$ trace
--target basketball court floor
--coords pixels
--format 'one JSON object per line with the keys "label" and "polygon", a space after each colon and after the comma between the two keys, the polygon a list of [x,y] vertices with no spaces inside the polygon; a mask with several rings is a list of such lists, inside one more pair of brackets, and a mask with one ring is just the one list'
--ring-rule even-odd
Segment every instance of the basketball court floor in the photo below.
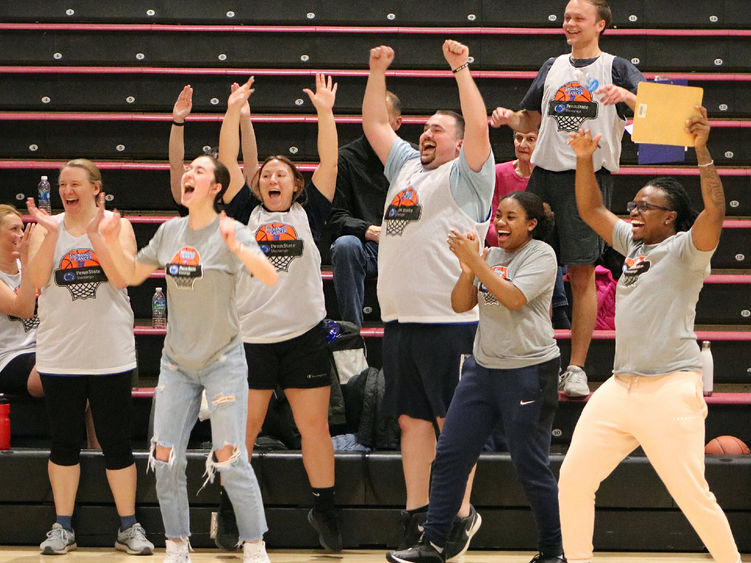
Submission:
{"label": "basketball court floor", "polygon": [[[132,563],[160,562],[164,557],[164,550],[159,548],[153,557],[134,557],[106,548],[81,548],[62,557],[48,556],[40,556],[37,546],[0,546],[0,563],[93,563],[97,562]],[[309,550],[270,550],[269,554],[272,563],[373,563],[386,561],[383,550],[346,550],[342,553],[329,555]],[[594,563],[706,563],[713,561],[707,554],[653,553],[604,553],[596,553]],[[471,551],[464,556],[463,563],[528,563],[534,553],[530,552],[494,551]],[[241,554],[224,553],[209,549],[198,549],[191,554],[193,563],[230,563],[242,561]],[[751,556],[744,556],[743,561],[751,563]]]}

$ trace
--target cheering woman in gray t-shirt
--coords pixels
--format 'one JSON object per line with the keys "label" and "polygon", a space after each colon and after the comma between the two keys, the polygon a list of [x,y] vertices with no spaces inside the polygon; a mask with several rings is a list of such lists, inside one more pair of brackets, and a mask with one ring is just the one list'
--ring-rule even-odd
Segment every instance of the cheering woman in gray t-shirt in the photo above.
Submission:
{"label": "cheering woman in gray t-shirt", "polygon": [[710,129],[705,108],[697,107],[697,114],[686,122],[686,130],[694,137],[704,208],[697,216],[692,212],[686,191],[675,178],[657,178],[648,182],[627,205],[631,225],[611,213],[604,205],[593,173],[592,156],[598,149],[599,134],[593,138],[588,129],[572,133],[569,143],[577,155],[576,196],[580,217],[608,243],[627,257],[616,290],[616,347],[613,376],[592,395],[580,417],[560,473],[560,511],[564,545],[569,561],[591,561],[593,548],[594,498],[599,485],[627,455],[640,446],[716,562],[733,563],[741,561],[728,522],[704,478],[704,443],[707,408],[702,395],[701,365],[693,327],[697,300],[721,234],[725,208],[723,188],[706,145]]}
{"label": "cheering woman in gray t-shirt", "polygon": [[[500,201],[494,220],[499,246],[479,252],[480,241],[475,233],[462,234],[452,230],[448,238],[449,247],[459,260],[462,271],[450,296],[454,311],[464,312],[479,304],[479,323],[474,341],[473,356],[466,359],[437,444],[436,457],[432,467],[430,502],[422,540],[408,549],[388,554],[387,559],[393,563],[442,560],[455,557],[452,525],[462,502],[467,481],[485,443],[498,423],[502,422],[509,451],[537,522],[540,553],[532,561],[555,563],[563,560],[558,509],[556,480],[549,467],[549,453],[552,424],[558,401],[557,389],[560,353],[555,340],[549,312],[557,270],[555,252],[542,240],[552,228],[552,217],[546,214],[540,196],[527,192],[512,192]],[[466,538],[461,544],[465,550],[482,519],[472,507]]]}
{"label": "cheering woman in gray t-shirt", "polygon": [[164,268],[167,282],[169,319],[155,397],[155,418],[149,465],[156,472],[157,492],[166,534],[167,562],[190,562],[188,539],[190,535],[188,501],[186,486],[186,450],[191,429],[196,422],[202,393],[205,388],[211,412],[212,447],[206,466],[209,481],[219,471],[226,489],[236,508],[237,523],[246,561],[269,562],[262,539],[266,526],[260,490],[248,458],[244,442],[247,401],[246,365],[234,302],[235,279],[243,267],[263,283],[273,285],[277,278],[276,270],[263,255],[248,229],[217,211],[217,204],[229,183],[229,173],[225,166],[210,156],[200,156],[188,165],[181,181],[181,203],[190,210],[188,216],[172,219],[162,224],[148,245],[135,256],[125,253],[118,243],[119,217],[117,212],[104,217],[102,200],[99,230],[105,238],[117,268],[131,285],[141,283],[157,268]]}

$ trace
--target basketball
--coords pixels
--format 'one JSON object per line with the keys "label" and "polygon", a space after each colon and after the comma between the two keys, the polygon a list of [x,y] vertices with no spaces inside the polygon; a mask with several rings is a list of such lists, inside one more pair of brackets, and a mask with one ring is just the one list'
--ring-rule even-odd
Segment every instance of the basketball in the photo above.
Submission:
{"label": "basketball", "polygon": [[711,440],[705,445],[705,454],[716,455],[726,454],[733,455],[747,455],[751,454],[751,450],[749,448],[743,441],[736,437],[724,435],[723,436],[719,436]]}
{"label": "basketball", "polygon": [[557,101],[567,101],[590,102],[592,101],[590,92],[583,86],[577,82],[570,82],[559,89],[556,93],[554,99]]}
{"label": "basketball", "polygon": [[281,223],[263,224],[256,232],[256,242],[266,241],[297,240],[298,238],[295,229],[289,225]]}
{"label": "basketball", "polygon": [[411,187],[398,193],[392,200],[391,205],[397,207],[409,206],[413,206],[417,205],[417,194]]}
{"label": "basketball", "polygon": [[91,267],[99,266],[100,265],[96,256],[92,250],[88,249],[77,249],[66,254],[62,259],[60,263],[60,269],[67,269]]}
{"label": "basketball", "polygon": [[200,264],[200,256],[197,250],[191,247],[183,247],[174,256],[170,263],[175,264],[191,266],[196,266]]}

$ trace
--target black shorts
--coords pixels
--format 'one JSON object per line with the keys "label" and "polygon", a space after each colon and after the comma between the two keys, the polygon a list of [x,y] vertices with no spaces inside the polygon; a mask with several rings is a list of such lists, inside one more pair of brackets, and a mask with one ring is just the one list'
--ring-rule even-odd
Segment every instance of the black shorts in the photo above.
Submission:
{"label": "black shorts", "polygon": [[[548,203],[555,215],[555,229],[548,241],[556,251],[559,263],[563,265],[593,265],[604,251],[604,242],[580,217],[576,203],[575,192],[575,171],[552,172],[537,166],[533,171],[526,190],[536,194],[544,201]],[[606,208],[610,206],[613,183],[612,175],[604,168],[595,173],[603,198]]]}
{"label": "black shorts", "polygon": [[317,388],[331,385],[331,354],[326,341],[323,322],[306,332],[290,340],[274,343],[244,343],[246,358],[248,365],[248,381],[250,389],[274,389],[278,386],[284,389],[291,388]]}
{"label": "black shorts", "polygon": [[0,392],[14,395],[29,396],[27,385],[30,374],[35,365],[35,352],[20,354],[11,360],[0,373]]}
{"label": "black shorts", "polygon": [[461,367],[464,357],[471,355],[477,325],[473,323],[459,324],[430,324],[389,322],[385,326],[382,349],[383,367],[386,384],[384,403],[385,413],[393,416],[406,415],[413,418],[431,421],[445,417],[456,386],[459,380]]}

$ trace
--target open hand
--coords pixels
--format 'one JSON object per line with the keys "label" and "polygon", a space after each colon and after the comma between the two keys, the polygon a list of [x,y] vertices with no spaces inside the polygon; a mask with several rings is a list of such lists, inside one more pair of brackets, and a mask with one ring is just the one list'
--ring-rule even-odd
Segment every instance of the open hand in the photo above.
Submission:
{"label": "open hand", "polygon": [[567,144],[571,146],[578,158],[579,157],[584,157],[591,156],[598,147],[598,143],[602,136],[602,133],[593,138],[589,129],[580,129],[576,132],[569,133],[569,137]]}
{"label": "open hand", "polygon": [[338,84],[333,82],[332,77],[321,73],[316,73],[316,90],[314,94],[309,88],[302,89],[309,97],[311,101],[317,110],[331,110],[334,105]]}
{"label": "open hand", "polygon": [[[468,274],[473,272],[472,264],[479,258],[480,241],[475,232],[460,233],[452,228],[447,238],[448,245],[450,249],[458,258],[463,272]],[[482,256],[487,255],[487,248]]]}
{"label": "open hand", "polygon": [[173,107],[172,116],[173,120],[179,123],[183,123],[190,114],[192,109],[192,101],[193,89],[190,85],[186,85],[180,93]]}
{"label": "open hand", "polygon": [[30,196],[27,200],[27,209],[29,213],[39,225],[45,228],[48,233],[57,233],[59,229],[58,221],[44,210],[39,209],[32,198]]}
{"label": "open hand", "polygon": [[[237,95],[244,98],[244,102],[241,108],[240,113],[241,117],[250,117],[251,113],[248,100],[254,89],[250,88],[247,97],[244,91],[240,94]],[[231,85],[231,94],[228,100],[228,107],[233,106],[233,104],[239,104],[240,102],[236,100],[233,100],[232,96],[242,87],[236,82]],[[251,86],[254,82],[254,78],[252,75],[244,86],[247,85]]]}

